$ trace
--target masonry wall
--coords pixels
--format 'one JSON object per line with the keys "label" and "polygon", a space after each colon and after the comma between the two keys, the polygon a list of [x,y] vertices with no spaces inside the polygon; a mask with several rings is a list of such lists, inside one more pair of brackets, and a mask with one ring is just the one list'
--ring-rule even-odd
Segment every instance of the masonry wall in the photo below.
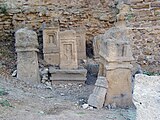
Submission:
{"label": "masonry wall", "polygon": [[[14,35],[15,31],[22,27],[28,27],[34,30],[38,33],[39,42],[42,43],[42,31],[44,27],[51,26],[55,26],[59,24],[61,30],[69,29],[82,28],[86,31],[86,36],[89,52],[91,47],[89,47],[92,42],[94,36],[104,33],[108,29],[112,27],[116,21],[116,16],[119,11],[117,8],[117,0],[0,0],[1,5],[0,24],[0,43],[5,40],[8,46],[13,45],[14,41]],[[153,71],[160,71],[158,67],[160,67],[160,36],[158,35],[160,32],[160,2],[157,0],[124,0],[125,3],[131,5],[131,11],[126,16],[127,26],[131,31],[128,36],[134,40],[131,40],[134,52],[134,56],[138,61],[146,70]],[[40,44],[40,49],[42,48],[42,44]],[[146,66],[151,65],[151,68]]]}
{"label": "masonry wall", "polygon": [[127,25],[130,30],[131,28],[131,32],[130,36],[132,39],[132,41],[134,56],[142,66],[143,68],[152,72],[153,71],[155,71],[160,72],[160,1],[158,0],[131,0],[131,5],[130,3],[131,9],[130,13],[126,16]]}

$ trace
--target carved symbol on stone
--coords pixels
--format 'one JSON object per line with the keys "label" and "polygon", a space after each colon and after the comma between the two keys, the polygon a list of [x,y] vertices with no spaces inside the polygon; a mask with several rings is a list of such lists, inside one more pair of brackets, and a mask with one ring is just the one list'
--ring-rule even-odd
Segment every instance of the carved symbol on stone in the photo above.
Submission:
{"label": "carved symbol on stone", "polygon": [[66,63],[70,64],[72,61],[72,45],[70,44],[64,44],[64,59],[66,62]]}
{"label": "carved symbol on stone", "polygon": [[49,43],[55,44],[56,46],[56,34],[55,33],[51,35],[49,35]]}
{"label": "carved symbol on stone", "polygon": [[117,43],[117,48],[118,56],[122,57],[126,56],[126,47],[123,43],[122,45],[118,44]]}

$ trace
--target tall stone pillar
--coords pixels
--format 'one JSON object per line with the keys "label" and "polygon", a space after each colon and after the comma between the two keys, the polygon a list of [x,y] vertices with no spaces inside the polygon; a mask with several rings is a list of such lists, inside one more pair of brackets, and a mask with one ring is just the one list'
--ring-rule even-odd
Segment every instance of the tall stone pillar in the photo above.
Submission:
{"label": "tall stone pillar", "polygon": [[35,32],[31,30],[26,29],[28,28],[24,28],[19,30],[18,30],[15,35],[16,39],[15,48],[16,46],[17,58],[17,78],[21,80],[25,81],[31,84],[35,84],[39,82],[40,80],[39,70],[38,61],[37,53],[38,51],[38,43],[37,36],[36,32]]}
{"label": "tall stone pillar", "polygon": [[120,107],[124,108],[133,105],[132,100],[132,92],[131,73],[131,67],[132,69],[131,61],[133,61],[134,60],[132,56],[131,47],[130,47],[128,39],[125,36],[125,31],[118,28],[112,28],[106,32],[104,36],[105,38],[104,45],[106,45],[106,49],[107,53],[105,55],[104,52],[100,52],[101,55],[104,56],[107,62],[107,65],[105,65],[106,73],[106,78],[108,82],[108,88],[106,96],[105,105],[110,105],[114,104],[118,107]]}

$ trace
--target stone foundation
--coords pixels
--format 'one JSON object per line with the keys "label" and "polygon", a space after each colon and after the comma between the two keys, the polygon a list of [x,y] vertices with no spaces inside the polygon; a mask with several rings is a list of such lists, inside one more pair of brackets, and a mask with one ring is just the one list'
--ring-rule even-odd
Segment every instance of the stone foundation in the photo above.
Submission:
{"label": "stone foundation", "polygon": [[65,69],[67,70],[63,69],[62,70],[60,69],[55,69],[54,67],[50,67],[49,70],[50,75],[51,73],[50,81],[51,79],[52,83],[63,83],[68,82],[66,83],[71,82],[75,82],[84,83],[86,81],[86,77],[87,71],[86,69],[75,69],[69,70]]}

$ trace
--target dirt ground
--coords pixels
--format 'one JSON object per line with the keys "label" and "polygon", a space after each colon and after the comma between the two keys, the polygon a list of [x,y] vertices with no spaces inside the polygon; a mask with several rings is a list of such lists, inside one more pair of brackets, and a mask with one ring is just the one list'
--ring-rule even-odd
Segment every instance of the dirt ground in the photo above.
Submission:
{"label": "dirt ground", "polygon": [[28,85],[24,82],[18,80],[14,78],[5,79],[2,77],[0,77],[0,88],[4,88],[8,94],[6,95],[0,96],[0,101],[5,100],[9,101],[12,107],[0,105],[0,120],[160,120],[160,111],[158,110],[160,107],[160,76],[151,77],[144,75],[137,75],[136,77],[134,94],[133,97],[134,97],[133,101],[136,107],[137,108],[119,109],[111,109],[109,110],[105,107],[99,110],[90,108],[86,109],[82,109],[81,105],[87,101],[89,95],[91,94],[94,87],[93,85],[71,84],[65,84],[53,85],[53,89],[49,89],[42,85],[38,85],[32,86]]}

